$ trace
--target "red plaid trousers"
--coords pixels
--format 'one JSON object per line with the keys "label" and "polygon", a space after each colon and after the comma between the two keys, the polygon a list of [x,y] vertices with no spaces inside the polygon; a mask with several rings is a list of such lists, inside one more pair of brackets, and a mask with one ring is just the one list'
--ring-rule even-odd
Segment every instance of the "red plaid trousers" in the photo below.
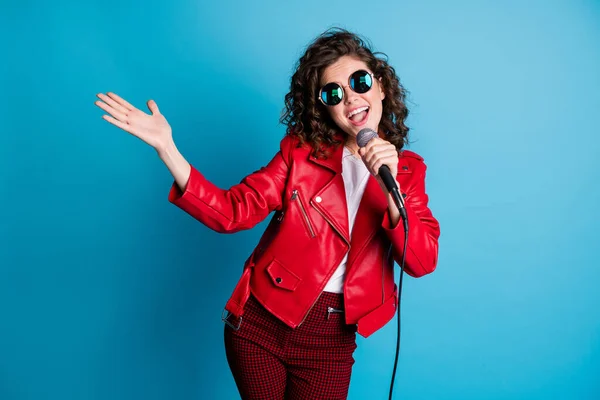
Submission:
{"label": "red plaid trousers", "polygon": [[[343,310],[343,294],[323,292],[301,325],[294,329],[290,328],[271,314],[251,295],[245,307],[238,331],[226,324],[224,336],[227,359],[242,400],[324,400],[347,399],[352,367],[354,363],[353,353],[356,348],[356,325],[345,325]],[[230,314],[227,321],[237,328],[239,320]]]}

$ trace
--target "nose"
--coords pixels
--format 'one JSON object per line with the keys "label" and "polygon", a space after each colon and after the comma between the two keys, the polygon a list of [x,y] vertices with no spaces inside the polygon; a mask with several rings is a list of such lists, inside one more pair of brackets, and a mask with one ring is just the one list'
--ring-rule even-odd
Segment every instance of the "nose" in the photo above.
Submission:
{"label": "nose", "polygon": [[358,98],[358,94],[353,90],[351,89],[349,85],[342,86],[343,90],[344,90],[345,104],[350,104],[354,102],[354,100]]}

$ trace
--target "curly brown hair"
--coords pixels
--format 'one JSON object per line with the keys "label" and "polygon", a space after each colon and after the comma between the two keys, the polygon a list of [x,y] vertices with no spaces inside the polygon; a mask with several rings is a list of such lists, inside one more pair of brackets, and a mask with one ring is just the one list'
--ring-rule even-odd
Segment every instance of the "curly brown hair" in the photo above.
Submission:
{"label": "curly brown hair", "polygon": [[325,107],[318,99],[321,75],[326,68],[334,63],[342,56],[353,56],[365,62],[376,78],[380,79],[385,93],[379,130],[385,133],[385,139],[401,150],[408,141],[407,137],[409,128],[404,124],[409,112],[405,104],[406,91],[400,83],[393,67],[388,64],[386,54],[372,51],[370,43],[358,35],[341,28],[331,28],[320,35],[308,46],[296,65],[296,69],[291,79],[290,90],[285,96],[285,107],[279,121],[287,126],[286,135],[297,137],[301,144],[307,143],[313,148],[312,155],[319,157],[327,157],[327,147],[336,147],[344,142],[340,139],[340,130],[331,118]]}

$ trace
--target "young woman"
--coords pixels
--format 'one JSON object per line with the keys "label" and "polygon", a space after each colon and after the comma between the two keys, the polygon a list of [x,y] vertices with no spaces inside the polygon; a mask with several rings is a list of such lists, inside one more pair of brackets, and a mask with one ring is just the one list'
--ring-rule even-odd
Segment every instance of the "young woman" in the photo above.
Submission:
{"label": "young woman", "polygon": [[[393,69],[385,59],[376,56],[359,36],[341,29],[331,29],[316,38],[307,48],[292,77],[290,91],[285,97],[285,112],[280,120],[288,126],[278,152],[268,164],[227,190],[218,188],[186,161],[175,145],[170,127],[154,101],[147,102],[152,115],[140,111],[114,93],[100,94],[96,104],[108,113],[102,117],[155,148],[175,179],[168,200],[217,232],[232,232],[251,228],[274,211],[274,215],[258,244],[247,260],[241,277],[226,305],[225,346],[228,361],[242,399],[346,399],[350,381],[356,332],[366,337],[385,325],[394,315],[398,301],[394,275],[394,261],[399,263],[403,256],[405,233],[398,209],[378,174],[381,165],[387,165],[402,194],[410,227],[405,258],[405,271],[415,278],[432,272],[437,264],[439,225],[428,207],[428,197],[425,191],[425,164],[420,156],[403,148],[407,140],[405,93]],[[359,131],[368,127],[379,134],[360,149],[356,140]]]}

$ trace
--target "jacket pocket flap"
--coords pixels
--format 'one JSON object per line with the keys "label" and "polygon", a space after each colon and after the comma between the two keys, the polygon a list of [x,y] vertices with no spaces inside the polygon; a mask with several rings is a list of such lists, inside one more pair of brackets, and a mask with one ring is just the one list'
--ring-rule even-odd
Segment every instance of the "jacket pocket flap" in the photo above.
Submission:
{"label": "jacket pocket flap", "polygon": [[301,280],[298,276],[293,273],[283,266],[280,262],[275,259],[274,258],[266,268],[266,270],[274,284],[278,287],[292,291],[295,290]]}

